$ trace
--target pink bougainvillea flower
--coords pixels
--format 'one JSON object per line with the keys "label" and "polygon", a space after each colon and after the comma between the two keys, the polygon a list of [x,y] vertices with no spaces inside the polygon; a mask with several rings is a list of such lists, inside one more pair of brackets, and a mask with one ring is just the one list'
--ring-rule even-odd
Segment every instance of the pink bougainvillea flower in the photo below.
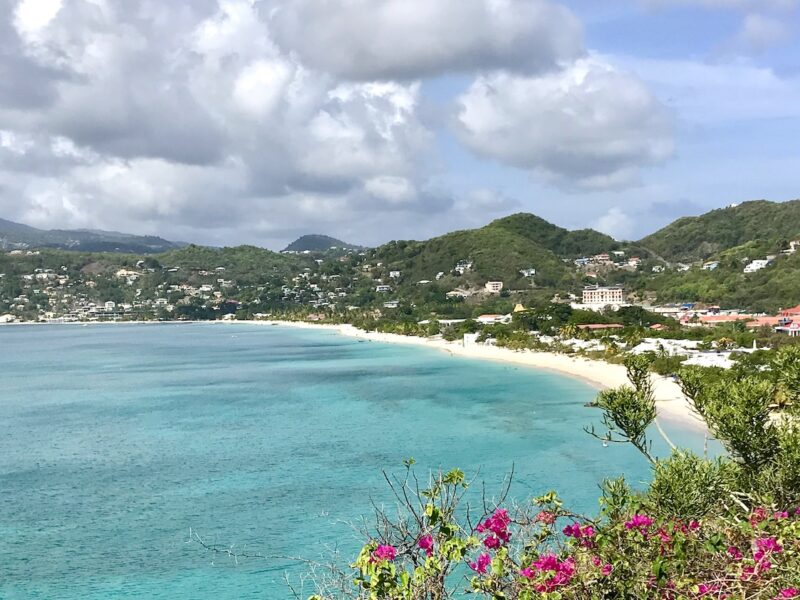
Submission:
{"label": "pink bougainvillea flower", "polygon": [[476,529],[478,533],[487,533],[491,534],[484,540],[484,545],[490,549],[495,549],[509,542],[511,534],[508,530],[511,520],[506,510],[497,508],[491,516],[478,525]]}
{"label": "pink bougainvillea flower", "polygon": [[728,546],[727,552],[730,557],[735,560],[740,560],[744,557],[742,553],[738,548],[734,546],[730,546],[729,548]]}
{"label": "pink bougainvillea flower", "polygon": [[491,563],[491,556],[486,553],[482,553],[477,557],[476,561],[469,564],[470,568],[478,573],[482,574],[486,573],[488,567]]}
{"label": "pink bougainvillea flower", "polygon": [[396,549],[390,545],[379,545],[373,553],[374,559],[379,560],[394,561],[396,557],[397,553]]}
{"label": "pink bougainvillea flower", "polygon": [[698,587],[698,596],[700,597],[705,596],[711,594],[717,594],[721,591],[721,587],[717,584],[700,584]]}
{"label": "pink bougainvillea flower", "polygon": [[749,520],[750,524],[754,527],[765,520],[766,520],[767,516],[766,510],[762,507],[758,507],[753,510]]}
{"label": "pink bougainvillea flower", "polygon": [[601,572],[603,576],[609,576],[613,570],[613,565],[609,563],[605,563],[601,569]]}
{"label": "pink bougainvillea flower", "polygon": [[773,516],[775,520],[780,520],[789,518],[789,514],[788,511],[777,511],[779,512],[775,512]]}
{"label": "pink bougainvillea flower", "polygon": [[646,532],[649,527],[654,523],[653,519],[648,516],[644,514],[636,514],[624,524],[624,527],[629,530],[635,529],[641,531],[642,533]]}
{"label": "pink bougainvillea flower", "polygon": [[788,599],[795,598],[800,596],[800,590],[797,588],[791,587],[793,588],[785,588],[780,591],[778,595],[776,600],[779,599]]}
{"label": "pink bougainvillea flower", "polygon": [[431,557],[433,553],[434,541],[432,535],[428,534],[421,537],[418,542],[418,547],[425,552],[427,556]]}
{"label": "pink bougainvillea flower", "polygon": [[549,525],[555,523],[556,517],[554,513],[547,511],[541,511],[536,515],[535,520],[542,523]]}

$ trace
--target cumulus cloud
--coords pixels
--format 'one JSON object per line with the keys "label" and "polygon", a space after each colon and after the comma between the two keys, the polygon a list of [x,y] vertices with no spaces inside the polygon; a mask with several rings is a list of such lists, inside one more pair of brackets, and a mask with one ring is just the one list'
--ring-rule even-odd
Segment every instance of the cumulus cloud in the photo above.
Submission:
{"label": "cumulus cloud", "polygon": [[607,234],[618,240],[630,239],[630,234],[632,233],[634,224],[633,219],[629,216],[619,207],[612,207],[594,223],[593,227],[599,231]]}
{"label": "cumulus cloud", "polygon": [[562,71],[537,77],[520,77],[503,72],[481,77],[459,98],[456,127],[462,141],[476,153],[516,167],[532,170],[561,185],[589,189],[621,187],[633,182],[640,167],[661,162],[671,155],[673,148],[670,115],[641,81],[629,74],[618,71],[599,58],[591,57],[578,61]]}
{"label": "cumulus cloud", "polygon": [[351,237],[369,244],[391,236],[453,227],[515,208],[517,201],[493,190],[478,189],[461,198],[432,182],[441,181],[436,126],[425,116],[445,109],[426,94],[426,77],[460,73],[474,82],[460,97],[454,122],[460,138],[475,153],[530,170],[563,187],[592,189],[621,187],[634,181],[639,167],[663,160],[672,150],[668,116],[640,81],[585,53],[581,23],[566,7],[548,0],[259,0],[187,0],[179,3],[144,0],[0,0],[0,216],[46,227],[101,227],[218,243],[245,240],[277,246],[299,228],[344,235],[361,227],[370,233]]}
{"label": "cumulus cloud", "polygon": [[[419,85],[415,83],[349,83],[313,70],[273,43],[267,22],[249,0],[198,1],[180,4],[102,0],[74,0],[68,3],[0,0],[11,8],[1,17],[0,72],[11,75],[11,85],[0,81],[0,208],[5,216],[44,226],[85,226],[143,230],[166,227],[208,229],[253,225],[253,214],[268,214],[275,223],[307,218],[309,210],[333,223],[356,218],[360,211],[445,210],[448,202],[425,191],[425,164],[431,135],[418,118]],[[40,81],[30,90],[24,87],[29,68]],[[29,102],[32,90],[38,94],[37,102]]]}
{"label": "cumulus cloud", "polygon": [[288,50],[295,51],[304,62],[318,69],[356,80],[415,78],[458,70],[511,69],[527,73],[553,69],[584,54],[581,24],[575,16],[563,6],[544,0],[404,0],[292,0],[271,11],[271,23],[278,43]]}

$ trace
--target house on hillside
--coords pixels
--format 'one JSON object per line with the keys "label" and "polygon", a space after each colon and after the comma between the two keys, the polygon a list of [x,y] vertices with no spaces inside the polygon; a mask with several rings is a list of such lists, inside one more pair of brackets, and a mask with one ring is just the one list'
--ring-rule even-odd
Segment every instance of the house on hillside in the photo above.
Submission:
{"label": "house on hillside", "polygon": [[485,289],[490,293],[499,293],[503,290],[504,285],[502,281],[488,281],[485,285]]}
{"label": "house on hillside", "polygon": [[768,259],[756,259],[746,265],[743,272],[746,273],[753,273],[758,271],[768,266],[772,262]]}
{"label": "house on hillside", "polygon": [[719,261],[711,261],[703,264],[702,268],[703,270],[712,271],[718,268],[719,264]]}

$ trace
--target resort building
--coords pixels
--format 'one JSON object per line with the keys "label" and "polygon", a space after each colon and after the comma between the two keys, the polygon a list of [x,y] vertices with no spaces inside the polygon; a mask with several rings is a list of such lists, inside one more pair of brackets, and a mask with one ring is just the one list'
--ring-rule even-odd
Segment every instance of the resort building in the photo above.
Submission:
{"label": "resort building", "polygon": [[485,284],[485,288],[488,292],[493,293],[500,293],[502,290],[504,285],[502,281],[490,281]]}
{"label": "resort building", "polygon": [[624,303],[624,293],[621,287],[588,286],[584,288],[582,298],[583,304],[598,307],[620,305]]}

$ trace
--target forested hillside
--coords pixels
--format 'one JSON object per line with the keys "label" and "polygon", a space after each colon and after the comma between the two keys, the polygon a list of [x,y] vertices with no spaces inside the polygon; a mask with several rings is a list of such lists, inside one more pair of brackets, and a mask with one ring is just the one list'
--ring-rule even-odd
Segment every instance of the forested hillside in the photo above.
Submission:
{"label": "forested hillside", "polygon": [[654,252],[665,260],[689,262],[708,258],[720,252],[751,242],[756,242],[769,246],[785,241],[800,239],[800,200],[785,202],[772,202],[760,200],[711,211],[698,217],[683,217],[664,228],[642,239],[639,243]]}

